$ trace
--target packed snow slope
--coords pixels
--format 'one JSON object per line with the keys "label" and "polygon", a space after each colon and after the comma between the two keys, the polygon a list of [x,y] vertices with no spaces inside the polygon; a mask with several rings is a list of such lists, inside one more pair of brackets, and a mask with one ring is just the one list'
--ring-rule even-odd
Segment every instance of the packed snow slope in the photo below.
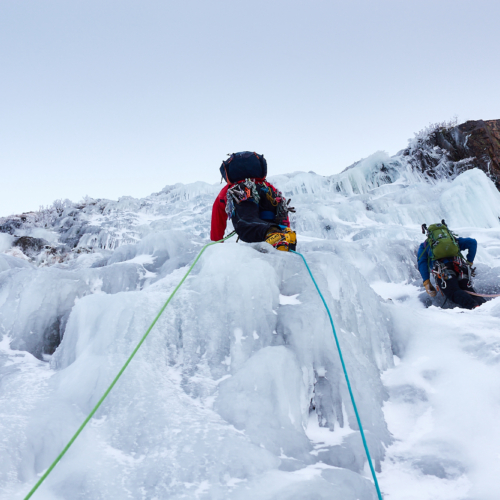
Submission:
{"label": "packed snow slope", "polygon": [[[326,312],[299,256],[273,250],[269,245],[237,243],[234,238],[207,250],[99,411],[33,498],[49,500],[105,499],[372,500],[376,497]],[[500,292],[500,194],[484,173],[477,169],[439,180],[428,179],[379,152],[338,175],[326,178],[312,173],[294,173],[269,179],[292,199],[297,212],[292,223],[298,234],[298,250],[305,255],[331,310],[385,500],[498,500],[500,432],[500,298],[471,311],[441,306],[443,297],[427,298],[416,265],[416,249],[423,239],[419,225],[445,220],[459,235],[478,239],[476,290],[483,293]],[[196,183],[171,186],[142,200],[123,198],[116,202],[88,200],[78,205],[65,202],[16,222],[4,220],[0,240],[0,498],[21,500],[65,445],[108,386],[208,238],[212,202],[221,186]],[[11,245],[21,235],[45,242],[29,255]]]}

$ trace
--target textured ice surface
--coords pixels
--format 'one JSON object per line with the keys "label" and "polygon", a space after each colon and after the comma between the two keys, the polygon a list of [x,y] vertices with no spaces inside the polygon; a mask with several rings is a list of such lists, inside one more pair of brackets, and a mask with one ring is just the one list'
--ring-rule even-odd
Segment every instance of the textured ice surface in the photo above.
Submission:
{"label": "textured ice surface", "polygon": [[[311,500],[332,498],[373,500],[375,493],[326,312],[300,257],[259,244],[249,245],[233,240],[208,248],[99,411],[33,498],[47,499],[228,499]],[[401,163],[380,152],[334,177],[299,172],[269,179],[293,200],[300,250],[306,257],[332,313],[371,452],[386,499],[455,500],[496,500],[500,436],[497,427],[500,357],[500,306],[497,298],[476,310],[440,309],[443,298],[429,299],[421,286],[415,255],[422,238],[420,224],[446,220],[458,234],[479,239],[477,290],[495,294],[500,270],[500,195],[482,171],[471,170],[453,179],[427,182]],[[80,207],[65,203],[2,236],[0,261],[0,498],[21,499],[55,458],[109,385],[208,237],[211,205],[220,187],[197,183],[169,187],[142,200],[91,201]],[[34,261],[12,254],[11,237],[20,233],[75,248],[71,259]]]}
{"label": "textured ice surface", "polygon": [[0,252],[5,252],[11,248],[13,243],[14,238],[11,235],[3,233],[0,233]]}

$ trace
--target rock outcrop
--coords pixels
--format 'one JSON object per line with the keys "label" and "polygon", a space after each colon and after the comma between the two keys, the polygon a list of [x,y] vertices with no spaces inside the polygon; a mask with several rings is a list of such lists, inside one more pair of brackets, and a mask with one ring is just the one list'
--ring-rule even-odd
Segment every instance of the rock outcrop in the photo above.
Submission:
{"label": "rock outcrop", "polygon": [[457,127],[466,138],[465,149],[473,155],[476,159],[477,166],[489,174],[500,189],[500,120],[480,121],[469,121]]}
{"label": "rock outcrop", "polygon": [[432,178],[437,178],[442,176],[457,175],[462,171],[477,167],[484,171],[492,180],[500,191],[500,120],[491,120],[487,121],[479,120],[477,121],[468,121],[459,125],[451,126],[444,124],[418,134],[408,147],[398,154],[405,156],[413,168],[422,172]]}
{"label": "rock outcrop", "polygon": [[46,240],[40,238],[36,238],[28,236],[23,236],[14,240],[14,246],[19,247],[24,254],[30,257],[40,254],[39,253],[43,248],[47,249],[52,248]]}

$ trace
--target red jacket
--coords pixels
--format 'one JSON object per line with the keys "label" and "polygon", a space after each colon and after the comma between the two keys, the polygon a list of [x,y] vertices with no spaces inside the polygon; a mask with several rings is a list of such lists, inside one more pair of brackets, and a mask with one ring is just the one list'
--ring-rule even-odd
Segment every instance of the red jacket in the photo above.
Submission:
{"label": "red jacket", "polygon": [[[214,202],[212,210],[211,230],[210,237],[212,241],[217,241],[222,239],[227,225],[227,221],[228,217],[225,210],[227,199],[227,190],[235,184],[231,183],[226,185],[221,191]],[[266,179],[251,179],[257,182],[264,182]],[[265,182],[274,188],[268,181]]]}
{"label": "red jacket", "polygon": [[233,184],[227,184],[221,191],[214,202],[212,210],[211,230],[210,237],[212,241],[216,241],[220,240],[224,237],[224,233],[227,225],[227,221],[228,217],[225,211],[227,190]]}

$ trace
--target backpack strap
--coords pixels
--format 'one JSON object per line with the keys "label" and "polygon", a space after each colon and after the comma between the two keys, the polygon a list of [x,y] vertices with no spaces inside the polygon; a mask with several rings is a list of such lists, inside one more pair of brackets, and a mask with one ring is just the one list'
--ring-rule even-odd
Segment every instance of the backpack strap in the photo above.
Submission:
{"label": "backpack strap", "polygon": [[224,166],[225,179],[228,183],[232,183],[231,182],[229,178],[227,170],[227,165],[232,161],[234,157],[234,153],[232,153],[227,160],[223,161],[221,167]]}
{"label": "backpack strap", "polygon": [[442,219],[441,223],[445,226],[449,233],[451,237],[456,244],[459,249],[458,256],[465,262],[467,261],[461,252],[460,247],[458,241],[458,235],[454,234],[448,227],[444,219]]}
{"label": "backpack strap", "polygon": [[428,252],[427,265],[428,263],[428,269],[431,270],[431,268],[430,264],[432,259],[431,258],[431,250],[428,238],[424,243],[424,246],[421,253],[417,256],[417,261],[420,261],[421,258],[427,249],[427,247],[429,247]]}
{"label": "backpack strap", "polygon": [[255,151],[254,154],[258,159],[261,165],[263,174],[264,174],[264,180],[267,176],[267,162],[263,154],[258,155]]}

